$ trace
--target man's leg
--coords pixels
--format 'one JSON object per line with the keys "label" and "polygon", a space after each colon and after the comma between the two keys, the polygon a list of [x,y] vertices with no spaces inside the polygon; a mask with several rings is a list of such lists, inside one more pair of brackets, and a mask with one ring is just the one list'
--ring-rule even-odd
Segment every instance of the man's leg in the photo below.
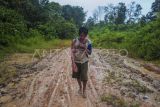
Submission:
{"label": "man's leg", "polygon": [[88,69],[88,62],[84,62],[86,63],[83,63],[82,67],[83,67],[82,73],[81,77],[82,75],[81,79],[82,77],[83,87],[83,96],[85,99],[87,95],[86,94],[86,88],[88,77],[88,73],[87,75]]}
{"label": "man's leg", "polygon": [[78,77],[77,80],[79,87],[79,92],[82,92],[82,86],[81,81]]}
{"label": "man's leg", "polygon": [[83,81],[83,97],[86,98],[86,90],[87,80]]}

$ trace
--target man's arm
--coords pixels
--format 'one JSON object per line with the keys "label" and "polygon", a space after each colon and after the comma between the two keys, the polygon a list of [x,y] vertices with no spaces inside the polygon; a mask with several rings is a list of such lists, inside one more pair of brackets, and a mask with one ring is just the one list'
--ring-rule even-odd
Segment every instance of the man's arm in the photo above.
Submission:
{"label": "man's arm", "polygon": [[72,66],[72,70],[73,72],[77,72],[77,67],[74,61],[74,55],[76,51],[74,46],[75,42],[75,40],[73,40],[71,44],[71,56]]}
{"label": "man's arm", "polygon": [[90,56],[92,52],[92,45],[93,44],[89,43],[87,48],[87,52]]}
{"label": "man's arm", "polygon": [[72,63],[74,60],[74,52],[75,54],[74,43],[76,41],[73,40],[71,44],[71,57]]}
{"label": "man's arm", "polygon": [[90,55],[91,55],[92,51],[92,45],[90,41],[88,41],[88,46],[87,46],[84,44],[80,43],[80,47],[85,49],[85,52]]}

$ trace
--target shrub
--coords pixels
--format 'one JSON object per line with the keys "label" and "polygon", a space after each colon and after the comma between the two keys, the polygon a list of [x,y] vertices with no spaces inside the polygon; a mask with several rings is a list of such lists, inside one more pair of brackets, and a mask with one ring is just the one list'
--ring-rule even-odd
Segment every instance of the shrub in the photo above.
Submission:
{"label": "shrub", "polygon": [[23,34],[26,32],[26,25],[25,25],[23,17],[15,11],[13,10],[8,9],[4,7],[0,6],[0,34],[3,35],[13,35],[11,36]]}

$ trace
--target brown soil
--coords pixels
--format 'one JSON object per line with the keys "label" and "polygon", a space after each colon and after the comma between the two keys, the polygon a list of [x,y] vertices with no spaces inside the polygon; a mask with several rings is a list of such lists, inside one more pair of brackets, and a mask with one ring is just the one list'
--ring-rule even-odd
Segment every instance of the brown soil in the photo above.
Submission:
{"label": "brown soil", "polygon": [[106,50],[94,49],[89,62],[89,67],[88,76],[89,78],[87,86],[87,98],[83,98],[82,95],[78,94],[78,85],[75,79],[72,79],[71,65],[70,54],[70,49],[66,48],[68,49],[59,50],[45,57],[40,61],[32,66],[32,69],[29,69],[31,72],[20,75],[18,83],[13,81],[6,86],[1,88],[1,92],[5,92],[6,93],[0,96],[0,106],[5,107],[126,107],[132,107],[130,106],[136,107],[140,106],[141,107],[159,107],[160,103],[160,75],[154,72],[151,72],[144,67],[143,68],[143,63],[127,57],[123,57],[116,55],[106,54],[104,51]]}

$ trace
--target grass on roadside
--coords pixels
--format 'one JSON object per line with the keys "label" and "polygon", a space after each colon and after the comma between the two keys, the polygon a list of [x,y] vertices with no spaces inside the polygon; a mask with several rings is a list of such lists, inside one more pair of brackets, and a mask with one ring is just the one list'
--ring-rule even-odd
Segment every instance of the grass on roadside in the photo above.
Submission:
{"label": "grass on roadside", "polygon": [[21,40],[18,42],[12,43],[14,44],[7,47],[3,48],[5,47],[0,47],[1,48],[0,53],[0,59],[4,59],[4,56],[7,56],[13,53],[32,53],[36,50],[34,49],[51,49],[58,48],[69,47],[71,43],[71,40],[67,39],[69,40],[54,39],[50,40],[45,40],[44,37],[40,36],[34,36],[36,37],[31,37],[27,39],[23,40]]}
{"label": "grass on roadside", "polygon": [[102,96],[101,95],[101,100],[102,102],[106,102],[108,106],[109,105],[112,105],[114,107],[140,107],[140,103],[136,102],[128,102],[124,100],[125,99],[112,94],[106,94]]}

